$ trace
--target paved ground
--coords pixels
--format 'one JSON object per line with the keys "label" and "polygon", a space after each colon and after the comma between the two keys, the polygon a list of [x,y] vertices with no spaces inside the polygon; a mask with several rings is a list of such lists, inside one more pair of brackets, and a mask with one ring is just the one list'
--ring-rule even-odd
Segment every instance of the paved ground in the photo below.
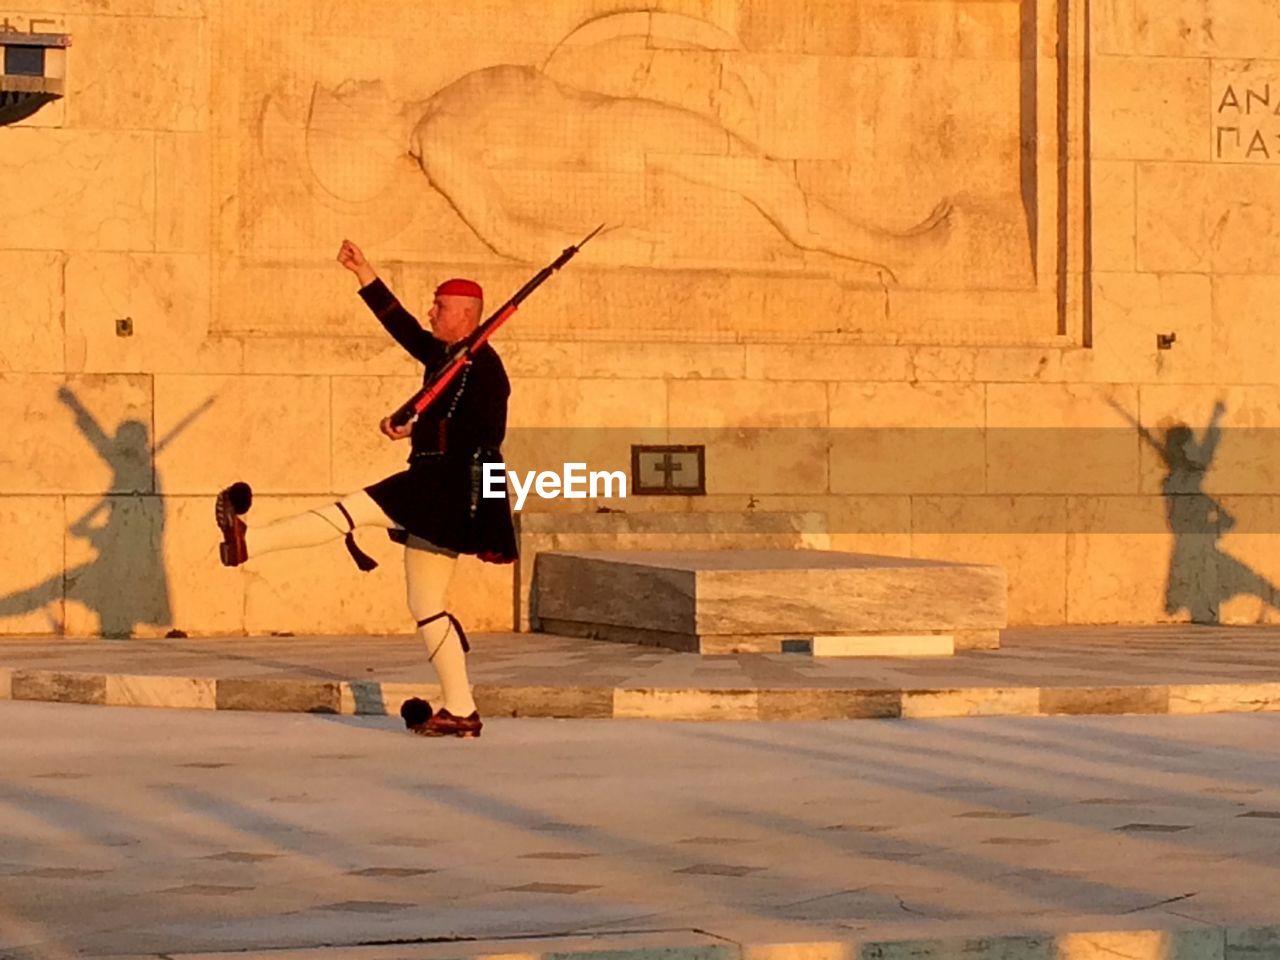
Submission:
{"label": "paved ground", "polygon": [[[540,634],[492,634],[475,636],[470,664],[478,701],[486,715],[724,719],[828,719],[860,717],[1160,713],[1280,710],[1280,627],[1202,627],[1182,625],[1166,627],[1091,627],[1006,630],[1003,649],[927,659],[817,659],[795,654],[710,656]],[[188,640],[83,640],[36,638],[0,639],[0,699],[352,713],[395,714],[404,696],[430,693],[431,671],[413,637],[269,638]]]}
{"label": "paved ground", "polygon": [[989,935],[1043,931],[1196,928],[1280,922],[1280,716],[997,718],[869,723],[647,723],[616,721],[494,720],[479,741],[426,740],[404,733],[391,718],[148,710],[8,702],[0,711],[0,953],[97,955],[277,948],[399,940],[660,931],[731,943]]}

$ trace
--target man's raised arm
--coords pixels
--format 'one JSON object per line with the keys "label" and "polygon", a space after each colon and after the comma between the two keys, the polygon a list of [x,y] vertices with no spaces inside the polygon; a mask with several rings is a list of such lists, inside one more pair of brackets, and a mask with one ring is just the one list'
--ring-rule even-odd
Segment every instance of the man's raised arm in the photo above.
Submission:
{"label": "man's raised arm", "polygon": [[357,245],[348,240],[343,240],[337,256],[338,262],[356,276],[361,285],[359,294],[389,334],[408,352],[418,360],[429,367],[438,364],[444,355],[444,347],[403,306],[395,296],[380,279]]}

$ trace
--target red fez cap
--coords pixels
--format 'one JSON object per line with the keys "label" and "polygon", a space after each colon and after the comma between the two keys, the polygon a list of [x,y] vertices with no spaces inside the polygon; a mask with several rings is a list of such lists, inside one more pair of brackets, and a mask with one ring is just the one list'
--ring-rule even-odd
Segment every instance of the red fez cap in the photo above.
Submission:
{"label": "red fez cap", "polygon": [[435,296],[446,295],[469,297],[479,299],[483,299],[482,289],[478,283],[468,279],[450,279],[439,285],[435,291]]}

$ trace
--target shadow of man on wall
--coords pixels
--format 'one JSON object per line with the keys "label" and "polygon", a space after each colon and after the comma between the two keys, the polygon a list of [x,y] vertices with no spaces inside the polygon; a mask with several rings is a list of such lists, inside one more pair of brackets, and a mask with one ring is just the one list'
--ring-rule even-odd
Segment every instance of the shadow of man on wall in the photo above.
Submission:
{"label": "shadow of man on wall", "polygon": [[1219,401],[1201,437],[1185,422],[1173,421],[1154,433],[1125,413],[1145,443],[1159,456],[1165,471],[1161,486],[1168,526],[1174,537],[1166,581],[1165,612],[1172,615],[1187,611],[1193,623],[1220,624],[1222,605],[1238,596],[1251,596],[1260,599],[1259,620],[1268,606],[1276,607],[1277,588],[1258,572],[1219,548],[1219,539],[1236,526],[1237,520],[1216,498],[1204,492],[1204,482],[1222,437],[1221,419],[1226,407]]}
{"label": "shadow of man on wall", "polygon": [[[159,478],[154,469],[154,455],[212,401],[188,417],[153,452],[147,425],[134,419],[124,421],[109,435],[67,386],[58,390],[58,399],[72,411],[78,429],[113,473],[104,494],[67,526],[72,537],[85,542],[92,552],[92,559],[74,564],[42,582],[0,598],[0,619],[31,613],[64,600],[86,606],[97,620],[97,629],[75,630],[115,638],[133,637],[140,626],[165,627],[172,624],[168,579],[164,563],[165,510]],[[49,616],[55,630],[65,633],[66,625]],[[68,555],[74,557],[79,547],[69,544]],[[140,495],[140,487],[150,486],[148,495]]]}

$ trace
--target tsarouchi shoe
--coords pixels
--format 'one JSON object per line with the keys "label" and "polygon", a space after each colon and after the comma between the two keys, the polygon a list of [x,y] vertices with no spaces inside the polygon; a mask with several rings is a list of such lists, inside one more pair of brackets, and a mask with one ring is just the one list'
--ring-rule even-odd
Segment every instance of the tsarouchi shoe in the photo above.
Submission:
{"label": "tsarouchi shoe", "polygon": [[422,735],[434,737],[454,736],[464,738],[479,738],[483,724],[477,711],[473,711],[468,717],[458,717],[441,708],[420,728],[413,731]]}
{"label": "tsarouchi shoe", "polygon": [[252,502],[252,491],[247,483],[237,482],[221,491],[217,496],[215,504],[215,518],[223,538],[220,548],[221,561],[226,566],[233,567],[244,563],[248,558],[247,548],[245,540],[246,526],[238,517],[248,512]]}

